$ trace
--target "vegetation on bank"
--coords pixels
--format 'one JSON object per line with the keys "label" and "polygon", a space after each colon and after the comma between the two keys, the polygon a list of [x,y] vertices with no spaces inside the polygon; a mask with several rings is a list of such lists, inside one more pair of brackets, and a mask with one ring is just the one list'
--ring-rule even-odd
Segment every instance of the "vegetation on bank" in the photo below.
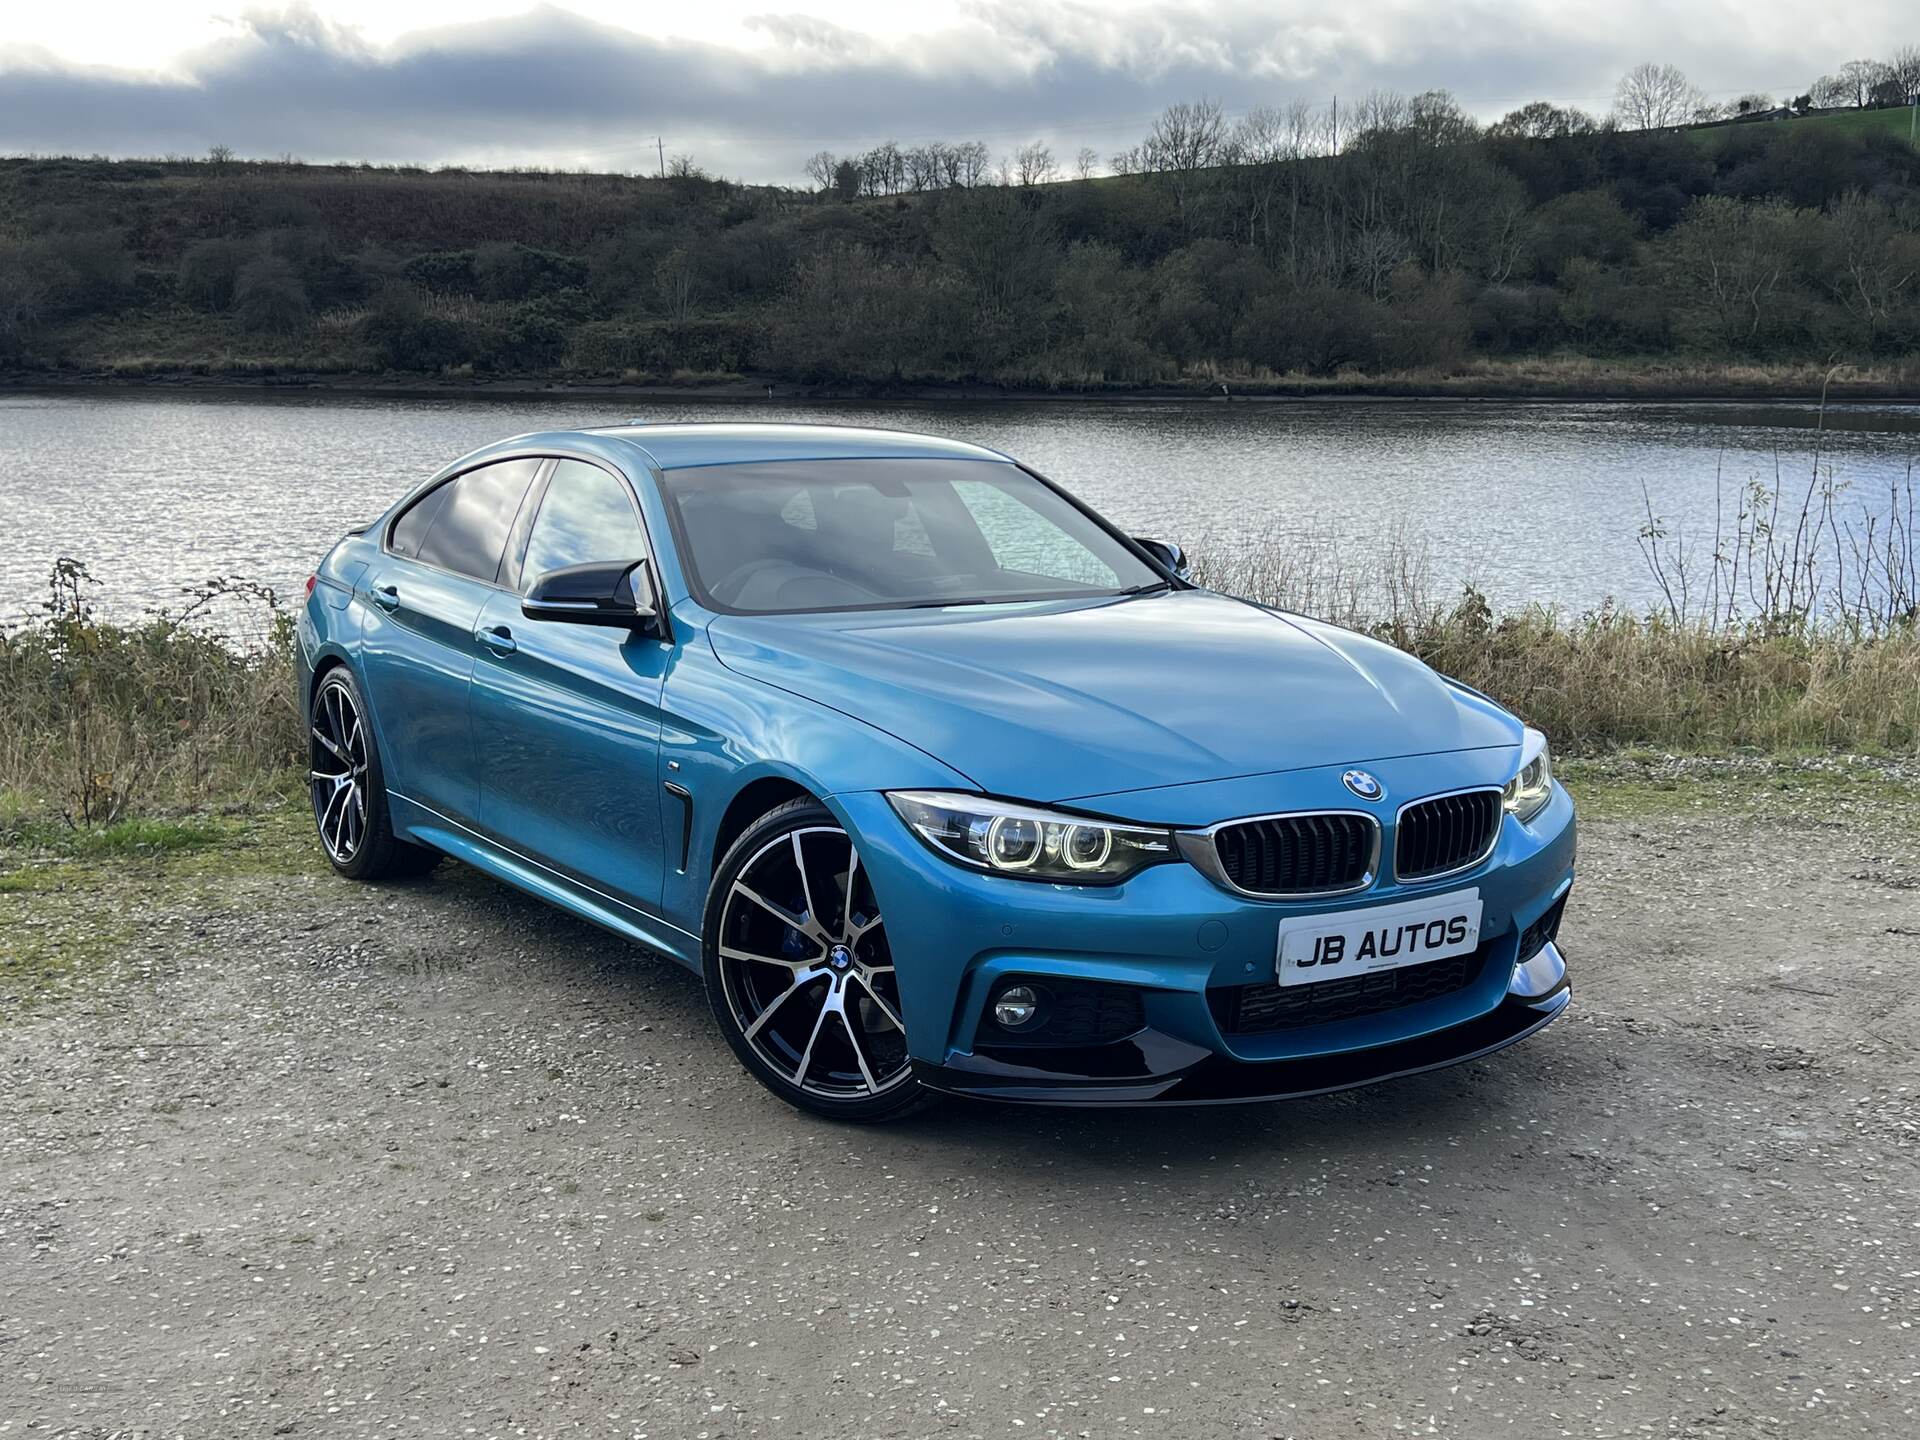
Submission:
{"label": "vegetation on bank", "polygon": [[[1759,485],[1727,502],[1725,526],[1713,536],[1675,536],[1650,508],[1640,541],[1663,604],[1641,615],[1608,606],[1579,616],[1541,605],[1498,614],[1478,591],[1437,592],[1423,546],[1394,537],[1370,556],[1325,536],[1259,536],[1197,544],[1197,579],[1213,588],[1350,626],[1396,645],[1491,696],[1550,733],[1561,754],[1615,754],[1638,747],[1690,754],[1831,751],[1905,757],[1920,755],[1920,504],[1911,475],[1880,502],[1842,511],[1840,485],[1816,464],[1806,484]],[[0,846],[44,844],[50,829],[89,833],[94,854],[190,851],[210,837],[179,814],[302,800],[305,749],[294,686],[292,623],[272,590],[226,579],[210,582],[173,609],[127,623],[99,615],[85,567],[66,559],[56,565],[41,612],[0,636]]]}
{"label": "vegetation on bank", "polygon": [[1245,117],[1225,147],[1218,110],[1174,106],[1139,149],[1137,173],[1067,183],[991,184],[984,175],[878,196],[731,184],[686,168],[661,180],[602,175],[395,170],[260,163],[27,159],[0,161],[0,363],[17,373],[395,374],[457,380],[501,375],[656,382],[745,375],[859,388],[972,382],[1054,390],[1152,386],[1309,391],[1366,384],[1498,388],[1503,375],[1552,393],[1572,365],[1613,377],[1728,376],[1736,368],[1857,364],[1881,391],[1920,385],[1920,153],[1884,127],[1842,127],[1817,116],[1685,132],[1502,123],[1483,131],[1444,95],[1374,98],[1347,119],[1334,155],[1281,111]]}

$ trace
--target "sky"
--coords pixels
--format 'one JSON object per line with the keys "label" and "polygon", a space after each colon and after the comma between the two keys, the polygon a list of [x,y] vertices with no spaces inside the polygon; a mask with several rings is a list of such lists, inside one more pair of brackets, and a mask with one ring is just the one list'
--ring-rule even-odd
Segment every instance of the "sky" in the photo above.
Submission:
{"label": "sky", "polygon": [[1206,96],[1235,116],[1258,105],[1444,87],[1484,120],[1536,98],[1605,112],[1619,74],[1642,59],[1675,63],[1716,99],[1758,90],[1791,97],[1824,70],[1920,41],[1920,11],[1908,0],[1856,0],[1815,10],[1784,0],[1369,0],[1343,4],[1268,0],[799,0],[804,9],[768,10],[768,0],[665,5],[594,0],[330,0],[263,6],[188,0],[7,0],[0,8],[0,154],[202,155],[216,143],[243,155],[348,162],[546,166],[652,172],[661,148],[726,177],[795,184],[813,151],[856,152],[878,141],[983,140],[997,153],[1040,139],[1067,165],[1083,145],[1104,158],[1136,141],[1166,104]]}

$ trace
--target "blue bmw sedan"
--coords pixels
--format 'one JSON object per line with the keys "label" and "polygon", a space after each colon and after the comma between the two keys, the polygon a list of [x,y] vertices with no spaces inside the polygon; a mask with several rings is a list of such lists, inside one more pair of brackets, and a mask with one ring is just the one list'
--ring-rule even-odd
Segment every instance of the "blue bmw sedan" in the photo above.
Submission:
{"label": "blue bmw sedan", "polygon": [[919,435],[833,426],[635,425],[509,439],[459,459],[332,549],[311,579],[297,634],[313,808],[325,856],[341,875],[371,882],[455,858],[700,972],[719,1028],[749,1073],[794,1106],[848,1121],[894,1119],[942,1093],[1073,1105],[1218,1102],[1327,1092],[1482,1057],[1545,1027],[1571,999],[1556,932],[1572,882],[1576,822],[1540,734],[1490,700],[1372,638],[1192,585],[1177,545],[1127,536],[1055,485],[996,451]]}

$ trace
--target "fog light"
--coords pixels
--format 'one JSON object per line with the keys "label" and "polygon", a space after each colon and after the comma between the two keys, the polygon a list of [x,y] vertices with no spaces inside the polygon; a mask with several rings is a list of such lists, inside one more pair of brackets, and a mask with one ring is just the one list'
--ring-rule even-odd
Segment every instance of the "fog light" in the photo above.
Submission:
{"label": "fog light", "polygon": [[1012,985],[1000,991],[993,1004],[993,1015],[997,1024],[1008,1030],[1015,1030],[1030,1024],[1038,1013],[1039,1000],[1035,991],[1027,985]]}

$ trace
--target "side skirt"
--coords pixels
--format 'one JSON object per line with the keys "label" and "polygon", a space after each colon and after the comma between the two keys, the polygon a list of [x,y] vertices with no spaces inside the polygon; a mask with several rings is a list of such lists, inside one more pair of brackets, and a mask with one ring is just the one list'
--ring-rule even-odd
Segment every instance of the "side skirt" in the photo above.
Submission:
{"label": "side skirt", "polygon": [[701,967],[698,937],[567,877],[489,839],[423,805],[389,791],[396,827],[407,838],[431,847],[542,900],[571,915],[597,925],[698,972]]}

